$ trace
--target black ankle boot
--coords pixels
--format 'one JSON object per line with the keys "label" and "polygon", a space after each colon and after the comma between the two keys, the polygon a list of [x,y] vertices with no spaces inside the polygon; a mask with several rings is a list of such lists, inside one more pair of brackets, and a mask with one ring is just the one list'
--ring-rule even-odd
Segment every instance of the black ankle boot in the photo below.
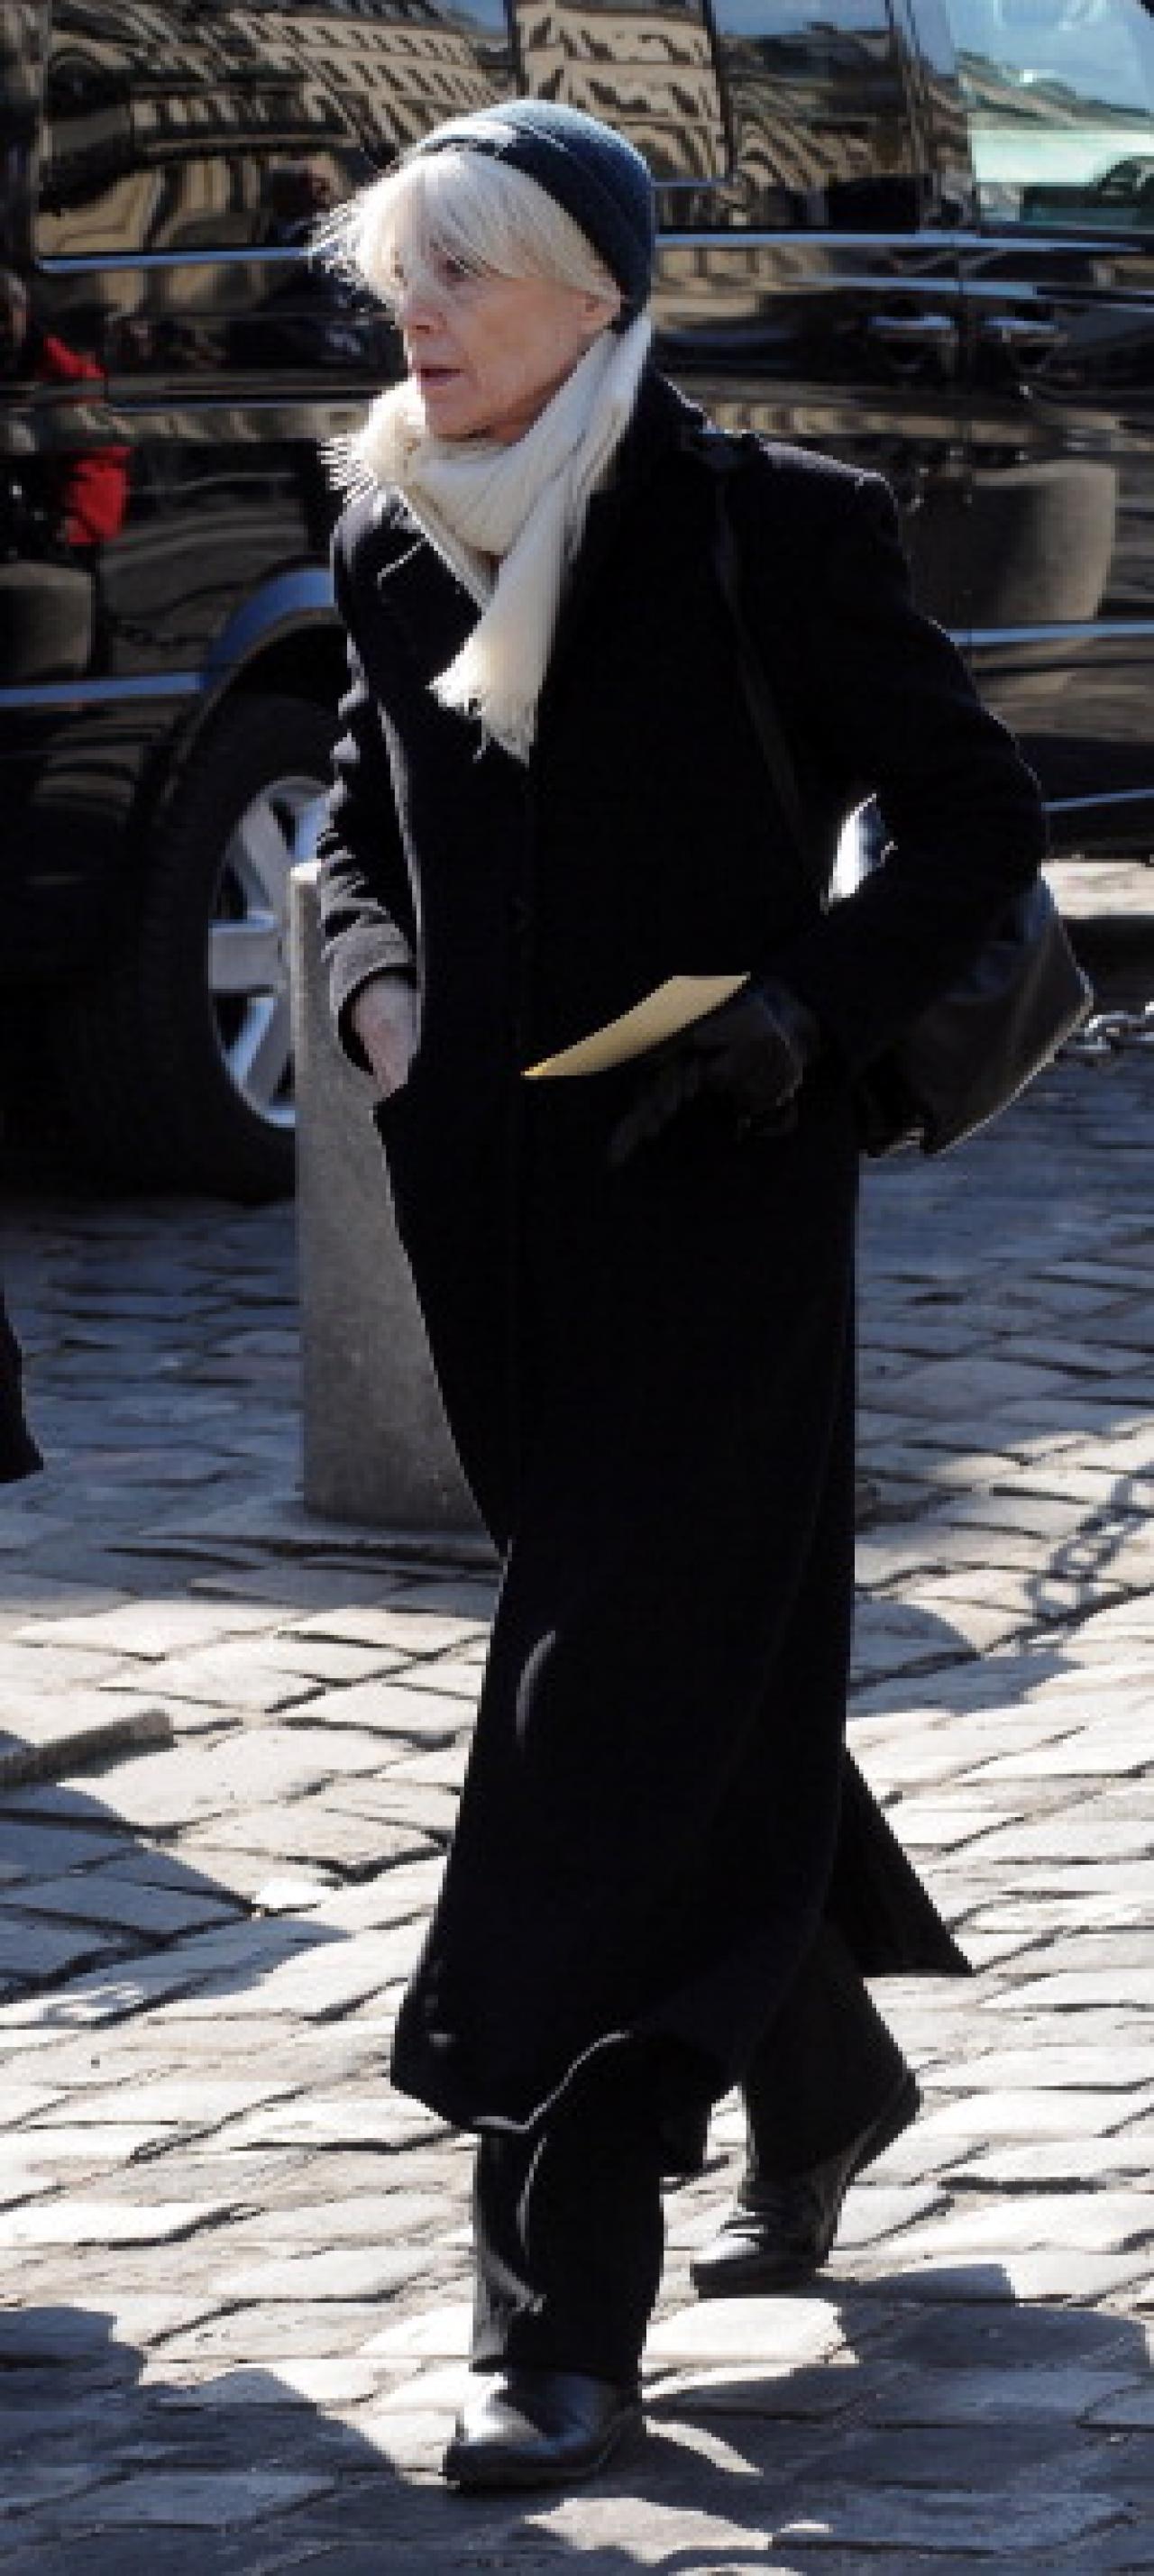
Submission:
{"label": "black ankle boot", "polygon": [[749,2175],[717,2235],[691,2263],[691,2274],[699,2296],[769,2295],[803,2284],[823,2265],[833,2246],[845,2197],[852,2180],[915,2119],[922,2100],[915,2076],[908,2068],[875,2118],[839,2151],[800,2174],[782,2179]]}
{"label": "black ankle boot", "polygon": [[540,2367],[514,2366],[477,2375],[475,2387],[464,2404],[442,2466],[447,2480],[466,2488],[524,2487],[586,2478],[602,2466],[627,2434],[639,2428],[643,2420],[638,2383],[623,2385],[583,2373]]}

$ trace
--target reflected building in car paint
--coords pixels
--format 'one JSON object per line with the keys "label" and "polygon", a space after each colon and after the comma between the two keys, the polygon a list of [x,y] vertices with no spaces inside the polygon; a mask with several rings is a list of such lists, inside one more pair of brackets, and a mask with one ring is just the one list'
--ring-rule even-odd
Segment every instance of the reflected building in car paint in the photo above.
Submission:
{"label": "reflected building in car paint", "polygon": [[386,0],[351,21],[348,11],[204,9],[193,33],[173,34],[170,12],[145,0],[121,0],[112,36],[108,10],[71,0],[55,13],[47,83],[47,128],[36,244],[43,257],[64,258],[275,248],[282,241],[274,174],[283,155],[307,155],[333,203],[442,118],[490,104],[509,87],[510,49],[495,31],[488,65],[475,36],[425,0]]}
{"label": "reflected building in car paint", "polygon": [[694,0],[648,0],[648,5],[628,7],[615,0],[516,0],[515,15],[525,86],[535,94],[557,100],[623,128],[645,156],[658,182],[711,182],[727,175],[728,143],[715,57],[708,27]]}

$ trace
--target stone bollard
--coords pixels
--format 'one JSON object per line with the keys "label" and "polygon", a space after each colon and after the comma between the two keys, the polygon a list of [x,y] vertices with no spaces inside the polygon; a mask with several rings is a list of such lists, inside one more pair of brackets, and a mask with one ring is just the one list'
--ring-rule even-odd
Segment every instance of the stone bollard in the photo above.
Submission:
{"label": "stone bollard", "polygon": [[305,1501],[316,1512],[408,1534],[454,1532],[481,1536],[483,1527],[453,1449],[407,1264],[394,1224],[383,1152],[371,1115],[372,1087],[343,1057],[331,1028],[320,934],[317,867],[295,867],[292,878],[292,971],[298,1123],[298,1232],[302,1320]]}

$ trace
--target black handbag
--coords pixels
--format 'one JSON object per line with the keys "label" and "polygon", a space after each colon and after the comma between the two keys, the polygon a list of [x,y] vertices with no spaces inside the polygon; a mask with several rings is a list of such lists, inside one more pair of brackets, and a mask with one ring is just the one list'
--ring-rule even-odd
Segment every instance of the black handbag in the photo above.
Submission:
{"label": "black handbag", "polygon": [[[860,1140],[865,1153],[876,1158],[915,1143],[926,1154],[940,1153],[975,1132],[1017,1097],[1094,1007],[1092,987],[1077,961],[1048,888],[1040,877],[1008,906],[1005,916],[969,967],[856,1082]],[[716,515],[712,563],[730,616],[742,686],[788,835],[789,850],[811,896],[824,910],[830,896],[809,846],[794,765],[767,678],[747,623],[742,602],[740,560],[727,502],[725,476],[741,463],[743,442],[716,431],[688,432],[687,444],[715,471]]]}

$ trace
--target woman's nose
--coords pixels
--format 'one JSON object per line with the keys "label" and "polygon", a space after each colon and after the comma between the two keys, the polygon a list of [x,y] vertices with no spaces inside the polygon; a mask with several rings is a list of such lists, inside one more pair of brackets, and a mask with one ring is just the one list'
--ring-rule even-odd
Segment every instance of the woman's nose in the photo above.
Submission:
{"label": "woman's nose", "polygon": [[396,318],[406,332],[421,332],[436,328],[440,318],[435,300],[427,288],[410,282],[399,289],[395,301]]}

